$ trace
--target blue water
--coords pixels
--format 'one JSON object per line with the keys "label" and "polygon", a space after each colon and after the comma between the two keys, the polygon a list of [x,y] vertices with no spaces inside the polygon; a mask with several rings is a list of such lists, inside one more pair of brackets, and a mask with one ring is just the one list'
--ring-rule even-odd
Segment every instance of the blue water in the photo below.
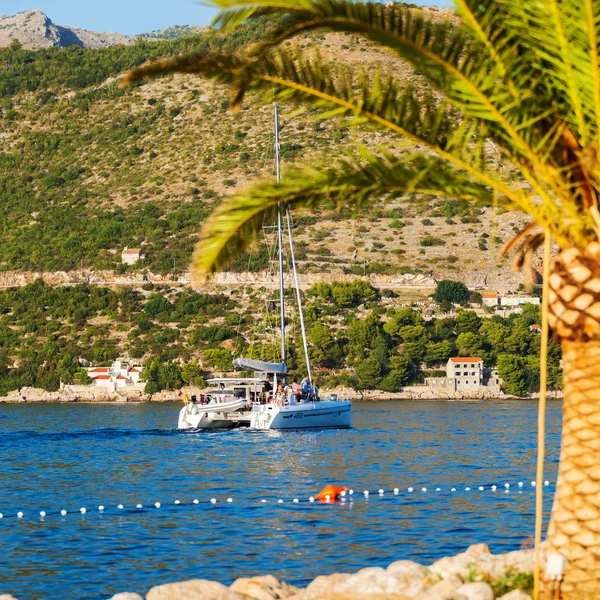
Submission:
{"label": "blue water", "polygon": [[[238,577],[268,572],[301,586],[319,574],[385,565],[406,557],[425,563],[464,550],[470,543],[487,542],[496,553],[520,548],[533,533],[535,468],[537,403],[524,401],[459,403],[402,401],[354,403],[354,429],[347,431],[291,432],[204,432],[189,435],[173,430],[180,404],[87,405],[0,405],[0,534],[0,593],[10,593],[22,600],[42,598],[105,599],[122,590],[143,593],[156,584],[193,578],[215,579],[228,583]],[[546,505],[549,509],[558,460],[561,403],[551,402],[548,409],[548,456]],[[346,484],[356,490],[353,503],[311,504],[305,501],[328,483]],[[376,490],[401,488],[398,497],[389,491],[381,498]],[[489,490],[491,483],[503,487],[495,493]],[[509,493],[504,493],[504,482],[512,482]],[[89,509],[85,516],[78,513],[80,506]],[[107,507],[102,515],[96,509],[101,504]],[[372,491],[367,501],[361,491]],[[520,492],[517,481],[526,483]],[[220,501],[211,506],[211,496]]]}

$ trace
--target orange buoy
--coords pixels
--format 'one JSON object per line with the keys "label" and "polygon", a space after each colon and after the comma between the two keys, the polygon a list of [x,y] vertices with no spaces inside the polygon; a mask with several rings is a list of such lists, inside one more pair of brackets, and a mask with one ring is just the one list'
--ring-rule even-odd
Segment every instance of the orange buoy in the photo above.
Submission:
{"label": "orange buoy", "polygon": [[340,496],[342,492],[348,491],[348,488],[344,486],[327,485],[319,494],[315,496],[315,499],[320,500],[335,500]]}

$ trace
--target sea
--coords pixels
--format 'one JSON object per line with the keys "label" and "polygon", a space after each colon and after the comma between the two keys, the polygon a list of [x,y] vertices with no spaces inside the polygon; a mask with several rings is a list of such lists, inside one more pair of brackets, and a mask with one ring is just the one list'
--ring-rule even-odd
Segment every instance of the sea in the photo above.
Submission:
{"label": "sea", "polygon": [[[318,575],[386,565],[403,558],[427,564],[465,550],[470,544],[486,542],[495,553],[531,547],[534,525],[537,401],[454,402],[418,401],[354,402],[353,429],[276,432],[231,431],[186,433],[175,430],[181,404],[0,404],[0,591],[24,600],[57,598],[104,600],[121,591],[145,593],[155,585],[195,578],[218,580],[227,584],[239,577],[268,573],[302,587]],[[547,449],[544,492],[546,521],[554,492],[560,441],[561,401],[550,401],[547,410]],[[309,501],[327,484],[345,485],[354,493],[335,503]]]}

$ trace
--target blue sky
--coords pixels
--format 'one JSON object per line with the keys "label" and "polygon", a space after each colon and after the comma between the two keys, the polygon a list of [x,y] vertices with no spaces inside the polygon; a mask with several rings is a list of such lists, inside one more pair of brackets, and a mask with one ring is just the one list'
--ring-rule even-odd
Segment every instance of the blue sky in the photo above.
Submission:
{"label": "blue sky", "polygon": [[[208,25],[214,13],[212,9],[202,6],[191,0],[0,0],[0,14],[9,15],[33,9],[42,10],[57,24],[74,26],[99,31],[113,31],[133,35],[166,28],[173,25],[193,24],[198,25]],[[412,0],[413,2],[429,5],[446,6],[450,5],[450,0]]]}

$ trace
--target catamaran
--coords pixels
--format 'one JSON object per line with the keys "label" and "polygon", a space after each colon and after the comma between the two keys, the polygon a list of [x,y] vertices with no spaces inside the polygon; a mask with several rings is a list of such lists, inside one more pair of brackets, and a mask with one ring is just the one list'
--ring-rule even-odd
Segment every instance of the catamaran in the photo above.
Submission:
{"label": "catamaran", "polygon": [[[277,217],[277,240],[278,250],[281,362],[273,363],[247,358],[238,358],[232,362],[235,370],[255,373],[253,377],[225,378],[213,378],[207,382],[215,387],[198,402],[190,401],[179,412],[178,429],[228,429],[238,427],[246,427],[257,430],[288,429],[351,428],[351,401],[340,399],[334,394],[327,398],[321,398],[313,384],[297,269],[295,260],[290,212],[279,205]],[[289,248],[289,256],[294,278],[294,284],[307,372],[306,385],[301,390],[296,386],[289,386],[286,381],[288,372],[287,361],[284,290],[284,210]],[[277,183],[281,181],[278,109],[275,105],[274,119],[275,125],[275,158]]]}

